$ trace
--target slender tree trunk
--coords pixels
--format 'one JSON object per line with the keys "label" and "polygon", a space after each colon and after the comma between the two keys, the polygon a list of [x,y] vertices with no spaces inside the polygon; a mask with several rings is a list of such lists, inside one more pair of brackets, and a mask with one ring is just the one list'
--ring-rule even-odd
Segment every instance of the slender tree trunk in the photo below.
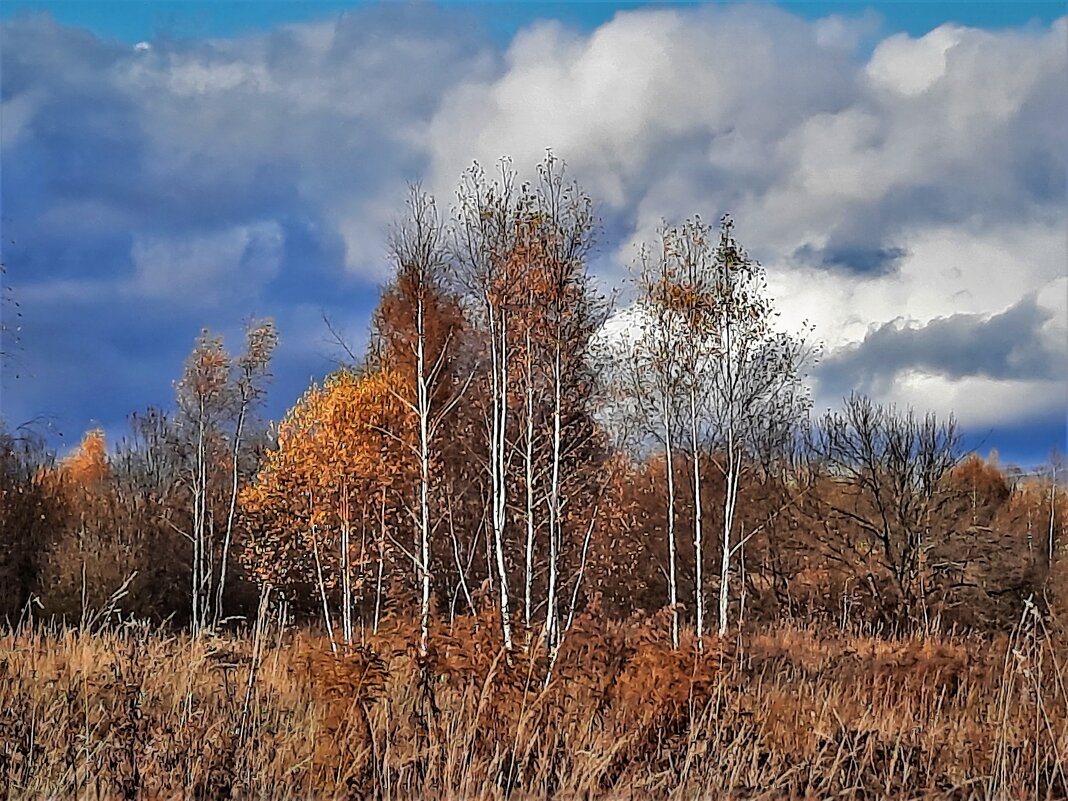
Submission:
{"label": "slender tree trunk", "polygon": [[720,576],[718,632],[720,636],[724,635],[728,627],[730,569],[732,557],[732,535],[733,519],[736,507],[738,483],[738,468],[734,446],[733,431],[727,430],[728,468],[726,473],[724,509],[722,554]]}
{"label": "slender tree trunk", "polygon": [[562,386],[562,364],[561,344],[558,331],[555,347],[553,370],[554,391],[552,457],[549,514],[550,541],[549,574],[547,598],[546,635],[550,649],[555,651],[558,640],[558,629],[557,590],[559,567],[559,551],[561,538],[560,499]]}
{"label": "slender tree trunk", "polygon": [[668,570],[669,598],[672,610],[671,623],[671,638],[673,650],[679,648],[679,618],[677,576],[677,562],[675,528],[675,520],[676,516],[673,453],[671,435],[670,418],[666,396],[662,396],[662,412],[665,441],[665,464],[668,505],[666,520],[669,562]]}
{"label": "slender tree trunk", "polygon": [[526,535],[524,585],[524,626],[530,629],[532,610],[532,586],[534,566],[535,523],[534,518],[534,456],[533,452],[534,436],[534,395],[531,344],[529,329],[526,334],[526,372],[525,411],[526,421],[525,444],[525,465]]}
{"label": "slender tree trunk", "polygon": [[727,395],[727,466],[725,486],[723,529],[723,546],[720,575],[718,634],[723,637],[728,627],[730,569],[732,556],[732,529],[737,500],[741,455],[736,453],[734,423],[735,415],[735,389],[733,383],[731,329],[729,320],[722,322],[722,329],[724,333],[724,363],[726,375],[725,391]]}
{"label": "slender tree trunk", "polygon": [[590,542],[597,522],[600,508],[600,500],[596,500],[594,504],[585,536],[583,540],[578,571],[573,584],[569,607],[565,623],[560,632],[556,647],[551,651],[549,669],[546,674],[545,684],[546,688],[551,680],[553,669],[557,660],[564,637],[571,628],[575,617],[578,600],[586,568]]}
{"label": "slender tree trunk", "polygon": [[230,497],[229,506],[222,550],[218,584],[216,593],[214,617],[216,624],[223,619],[223,602],[232,537],[233,526],[235,517],[239,483],[239,453],[248,406],[247,398],[242,398],[235,430],[233,446],[231,454],[232,462]]}
{"label": "slender tree trunk", "polygon": [[420,470],[420,557],[419,572],[421,591],[420,616],[420,655],[426,657],[429,634],[430,600],[431,581],[430,572],[429,465],[429,425],[430,403],[425,366],[425,337],[424,298],[420,295],[417,302],[417,337],[416,341],[417,383],[417,401],[420,439],[419,446]]}
{"label": "slender tree trunk", "polygon": [[1052,569],[1053,558],[1055,551],[1055,528],[1056,506],[1056,492],[1057,484],[1056,469],[1054,466],[1053,475],[1053,479],[1050,490],[1050,518],[1047,547],[1047,570]]}
{"label": "slender tree trunk", "polygon": [[[491,355],[493,371],[493,410],[491,456],[493,479],[493,511],[492,520],[496,563],[499,580],[499,603],[504,646],[506,650],[512,650],[512,639],[506,566],[504,548],[504,531],[506,516],[506,478],[505,462],[507,407],[507,326],[503,310],[501,309],[497,342],[491,332]],[[490,313],[491,331],[495,329],[491,305]]]}
{"label": "slender tree trunk", "polygon": [[[206,629],[211,627],[213,580],[215,572],[213,544],[216,540],[215,518],[212,510],[206,510],[207,523],[205,537],[205,547],[201,550],[204,557],[204,569],[202,573],[202,600],[201,613],[203,625]],[[205,471],[205,487],[207,483],[207,475]]]}
{"label": "slender tree trunk", "polygon": [[380,511],[380,528],[378,540],[378,549],[379,555],[377,573],[373,625],[372,630],[374,634],[378,633],[381,615],[381,607],[384,571],[386,531],[385,512],[385,490],[384,486],[381,490]]}
{"label": "slender tree trunk", "polygon": [[200,397],[198,412],[198,434],[196,455],[194,469],[194,501],[193,542],[194,550],[192,572],[192,626],[194,634],[199,633],[204,625],[202,600],[203,588],[203,554],[205,543],[206,480],[204,439],[205,435],[205,402]]}
{"label": "slender tree trunk", "polygon": [[[471,560],[465,567],[461,558],[459,542],[456,533],[452,508],[452,502],[453,494],[450,486],[447,513],[450,537],[454,559],[458,575],[457,587],[454,593],[454,600],[453,607],[455,607],[455,599],[458,592],[462,591],[470,613],[474,618],[477,614],[467,582],[466,573]],[[471,554],[473,560],[474,550],[472,546]]]}
{"label": "slender tree trunk", "polygon": [[[361,507],[361,535],[360,540],[359,563],[362,566],[369,564],[369,559],[367,555],[368,546],[367,541],[367,525],[368,503],[365,498]],[[366,627],[366,622],[364,610],[364,603],[365,597],[361,581],[361,589],[355,598],[355,602],[358,607],[358,620],[361,630],[361,642],[364,635]]]}
{"label": "slender tree trunk", "polygon": [[351,644],[353,635],[351,612],[352,607],[351,590],[351,569],[349,557],[350,539],[349,527],[346,523],[342,528],[341,546],[342,566],[342,616],[343,638],[346,645]]}
{"label": "slender tree trunk", "polygon": [[199,577],[200,571],[200,551],[202,538],[200,533],[199,520],[199,507],[200,503],[199,490],[199,470],[194,475],[192,543],[193,551],[191,567],[191,627],[194,635],[200,632],[200,624],[198,615],[200,587]]}
{"label": "slender tree trunk", "polygon": [[694,513],[695,588],[695,603],[696,631],[699,649],[703,649],[701,638],[704,633],[703,531],[703,522],[701,492],[700,452],[697,409],[696,388],[691,385],[690,390],[691,444],[691,456],[693,465]]}
{"label": "slender tree trunk", "polygon": [[347,481],[343,481],[341,504],[342,510],[341,549],[342,591],[342,616],[343,638],[346,645],[351,645],[353,638],[351,576],[350,545],[350,512]]}
{"label": "slender tree trunk", "polygon": [[336,653],[337,648],[332,621],[330,614],[319,552],[317,532],[314,525],[312,526],[311,533],[316,568],[318,589],[319,590],[324,622],[328,635],[332,652]]}
{"label": "slender tree trunk", "polygon": [[746,608],[749,581],[746,570],[745,553],[746,534],[744,528],[740,533],[740,537],[738,546],[738,560],[740,584],[738,615],[738,623],[739,627],[743,627]]}

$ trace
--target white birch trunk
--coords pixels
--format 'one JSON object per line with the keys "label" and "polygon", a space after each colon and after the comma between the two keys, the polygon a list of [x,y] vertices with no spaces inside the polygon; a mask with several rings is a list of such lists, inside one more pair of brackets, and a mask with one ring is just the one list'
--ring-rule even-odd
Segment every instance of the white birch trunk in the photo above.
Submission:
{"label": "white birch trunk", "polygon": [[733,431],[727,430],[728,460],[724,505],[723,538],[723,547],[720,576],[718,634],[722,637],[726,632],[728,627],[730,570],[732,555],[732,528],[737,499],[738,479],[738,466],[735,453]]}
{"label": "white birch trunk", "polygon": [[214,616],[216,624],[223,618],[223,598],[227,576],[227,569],[232,539],[233,526],[235,517],[239,483],[239,468],[238,459],[244,424],[248,408],[247,399],[242,398],[235,430],[234,441],[231,454],[232,464],[230,500],[224,537],[216,596]]}
{"label": "white birch trunk", "polygon": [[695,605],[696,631],[699,649],[704,648],[700,638],[704,635],[703,532],[703,522],[701,492],[700,454],[697,410],[696,389],[691,384],[690,391],[691,441],[691,455],[693,463],[695,579]]}
{"label": "white birch trunk", "polygon": [[384,572],[386,531],[385,512],[385,487],[381,489],[380,510],[380,528],[378,540],[378,562],[376,580],[375,603],[372,630],[374,634],[378,633],[381,616],[382,596]]}
{"label": "white birch trunk", "polygon": [[534,397],[531,341],[529,330],[526,334],[526,386],[525,399],[526,403],[525,462],[526,538],[525,551],[524,592],[524,624],[529,630],[532,614],[532,586],[534,566],[534,548],[535,534],[534,511],[534,456],[533,452],[534,434]]}
{"label": "white birch trunk", "polygon": [[1056,467],[1053,468],[1053,478],[1050,491],[1050,519],[1047,548],[1047,569],[1052,568],[1055,549],[1055,532],[1057,473]]}
{"label": "white birch trunk", "polygon": [[512,650],[512,639],[506,566],[504,548],[504,532],[506,508],[506,482],[505,459],[507,408],[507,346],[506,341],[507,327],[503,309],[500,313],[499,328],[494,316],[493,304],[487,300],[491,334],[490,339],[491,353],[492,389],[491,409],[492,409],[490,454],[492,495],[492,523],[495,557],[499,582],[499,604],[504,646],[506,650]]}
{"label": "white birch trunk", "polygon": [[342,618],[343,638],[346,645],[351,645],[353,638],[352,612],[351,572],[350,553],[350,519],[347,481],[343,482],[341,504],[342,509],[341,548],[342,594]]}
{"label": "white birch trunk", "polygon": [[418,567],[421,591],[420,614],[420,655],[426,657],[429,634],[431,577],[429,568],[430,554],[429,487],[430,478],[429,465],[429,424],[430,404],[425,365],[425,327],[423,287],[419,287],[417,303],[417,330],[416,351],[417,373],[417,405],[419,422],[420,496],[419,500],[420,536],[420,563]]}
{"label": "white birch trunk", "polygon": [[549,516],[550,539],[549,572],[547,595],[546,636],[550,649],[555,651],[558,641],[558,630],[557,589],[559,566],[560,528],[560,488],[561,442],[562,384],[561,344],[558,335],[555,347],[553,370],[554,388],[552,459],[550,491]]}
{"label": "white birch trunk", "polygon": [[203,553],[205,542],[206,479],[204,441],[205,434],[204,427],[205,403],[201,397],[198,409],[198,435],[196,457],[194,468],[194,506],[193,539],[194,552],[192,570],[192,626],[194,634],[199,633],[204,625],[202,610],[203,576]]}
{"label": "white birch trunk", "polygon": [[675,530],[675,495],[672,442],[671,441],[670,418],[666,396],[662,398],[662,411],[665,441],[665,465],[668,500],[667,519],[667,535],[669,558],[668,580],[669,584],[669,598],[672,609],[671,626],[671,638],[673,650],[679,648],[679,620],[677,574],[677,562]]}
{"label": "white birch trunk", "polygon": [[329,639],[332,652],[336,653],[337,648],[331,616],[330,615],[318,545],[317,533],[314,526],[311,530],[314,556],[317,574],[317,582],[321,600],[324,623],[326,628]]}
{"label": "white birch trunk", "polygon": [[732,529],[737,500],[741,455],[736,452],[734,424],[735,420],[735,389],[733,383],[731,329],[730,320],[725,320],[722,324],[724,335],[724,345],[723,354],[726,377],[724,388],[727,407],[726,441],[727,445],[727,464],[725,487],[722,554],[720,576],[718,633],[722,637],[728,629],[730,569],[732,556]]}

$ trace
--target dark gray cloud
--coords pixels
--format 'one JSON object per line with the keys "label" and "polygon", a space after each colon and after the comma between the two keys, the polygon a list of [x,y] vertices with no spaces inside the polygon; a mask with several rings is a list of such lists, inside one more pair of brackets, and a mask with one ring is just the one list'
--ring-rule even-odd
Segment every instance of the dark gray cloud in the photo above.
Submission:
{"label": "dark gray cloud", "polygon": [[819,378],[828,389],[844,394],[855,388],[876,392],[904,371],[915,370],[951,379],[981,377],[997,381],[1046,381],[1063,379],[1068,358],[1068,342],[1061,342],[1045,329],[1056,313],[1040,305],[1033,292],[1001,313],[992,315],[958,314],[932,320],[922,325],[893,321],[876,327],[859,343],[835,351],[819,366]]}
{"label": "dark gray cloud", "polygon": [[904,248],[883,246],[875,247],[841,245],[840,244],[819,248],[806,244],[796,250],[793,255],[793,259],[807,265],[829,270],[838,270],[867,275],[877,275],[889,272],[907,255]]}

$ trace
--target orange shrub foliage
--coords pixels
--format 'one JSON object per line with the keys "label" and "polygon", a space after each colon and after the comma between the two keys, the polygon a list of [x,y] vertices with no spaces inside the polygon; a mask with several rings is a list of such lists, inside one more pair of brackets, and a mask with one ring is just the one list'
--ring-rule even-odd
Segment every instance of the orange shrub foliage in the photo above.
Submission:
{"label": "orange shrub foliage", "polygon": [[[322,387],[313,386],[290,412],[279,428],[277,446],[267,452],[255,481],[241,493],[240,502],[243,536],[241,559],[257,582],[285,589],[313,581],[314,551],[318,549],[326,585],[331,588],[338,583],[339,536],[343,526],[353,530],[376,530],[384,492],[392,502],[392,488],[411,477],[411,457],[408,445],[412,440],[411,422],[397,395],[399,391],[396,374],[386,369],[359,374],[343,371],[332,375]],[[350,554],[350,562],[358,569],[372,559],[365,541],[363,551]],[[353,546],[362,544],[357,536]]]}
{"label": "orange shrub foliage", "polygon": [[80,443],[71,454],[60,462],[59,470],[61,474],[81,487],[89,489],[99,486],[107,477],[109,473],[107,459],[105,433],[102,429],[97,428],[86,433]]}

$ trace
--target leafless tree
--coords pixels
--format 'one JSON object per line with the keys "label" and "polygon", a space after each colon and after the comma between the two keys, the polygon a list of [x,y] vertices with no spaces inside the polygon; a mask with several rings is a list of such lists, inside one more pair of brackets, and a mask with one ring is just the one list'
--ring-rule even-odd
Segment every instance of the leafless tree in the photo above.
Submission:
{"label": "leafless tree", "polygon": [[629,315],[635,322],[636,336],[625,338],[625,353],[621,354],[621,374],[632,406],[630,410],[638,419],[637,429],[647,431],[664,451],[666,496],[665,525],[668,555],[668,598],[671,609],[671,642],[678,649],[680,636],[680,604],[678,588],[678,564],[676,535],[677,509],[674,459],[685,386],[680,349],[683,339],[683,321],[670,301],[674,279],[671,263],[666,256],[665,227],[653,247],[643,246],[635,266],[634,276],[638,297]]}
{"label": "leafless tree", "polygon": [[262,402],[266,394],[266,383],[270,378],[270,363],[278,341],[277,331],[272,319],[250,320],[246,325],[246,339],[245,350],[237,359],[232,391],[234,422],[230,448],[231,478],[228,509],[220,560],[213,621],[217,624],[223,619],[223,605],[240,481],[240,462],[248,418]]}
{"label": "leafless tree", "polygon": [[[870,564],[866,579],[872,593],[886,608],[899,609],[912,618],[918,613],[926,617],[930,572],[939,566],[928,564],[927,556],[934,545],[931,535],[931,519],[953,497],[945,479],[961,459],[960,436],[953,416],[940,422],[931,412],[921,418],[910,408],[900,413],[895,407],[877,404],[868,397],[855,393],[846,398],[843,411],[827,413],[817,430],[815,450],[832,478],[840,484],[840,494],[829,502],[830,512],[842,522],[857,527],[859,536],[842,544]],[[874,572],[885,572],[891,579],[895,598],[882,597]]]}

